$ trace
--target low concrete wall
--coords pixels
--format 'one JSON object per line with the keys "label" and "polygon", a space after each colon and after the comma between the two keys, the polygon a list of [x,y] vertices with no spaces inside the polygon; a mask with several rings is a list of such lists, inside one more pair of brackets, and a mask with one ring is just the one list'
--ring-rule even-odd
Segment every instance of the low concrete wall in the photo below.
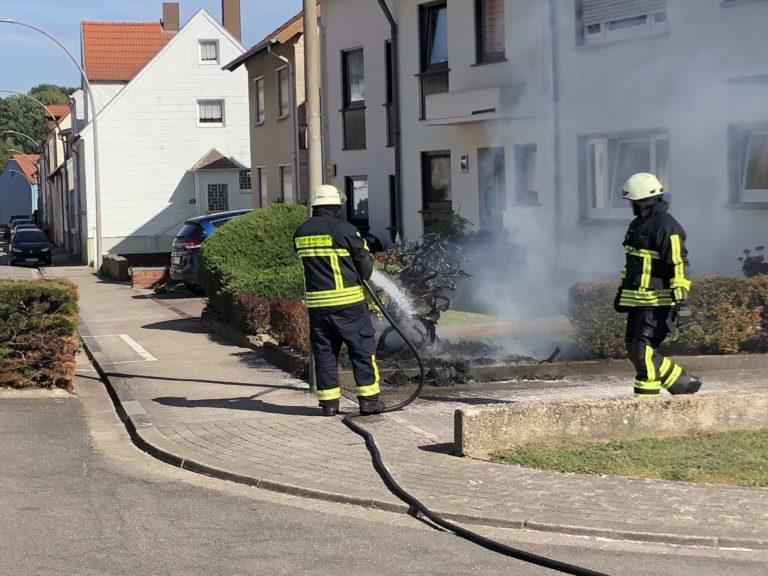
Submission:
{"label": "low concrete wall", "polygon": [[108,254],[103,257],[102,264],[102,272],[110,278],[121,281],[129,279],[129,263],[127,259],[121,256],[113,254]]}
{"label": "low concrete wall", "polygon": [[131,271],[132,287],[137,288],[152,289],[156,285],[161,283],[167,279],[169,274],[169,267],[133,267]]}
{"label": "low concrete wall", "polygon": [[492,451],[534,444],[555,445],[564,442],[583,442],[634,439],[652,437],[684,436],[705,433],[768,428],[768,392],[751,392],[728,394],[706,394],[687,396],[662,396],[657,399],[628,399],[569,402],[524,402],[512,404],[462,408],[456,410],[454,435],[457,454],[478,458],[487,458]]}

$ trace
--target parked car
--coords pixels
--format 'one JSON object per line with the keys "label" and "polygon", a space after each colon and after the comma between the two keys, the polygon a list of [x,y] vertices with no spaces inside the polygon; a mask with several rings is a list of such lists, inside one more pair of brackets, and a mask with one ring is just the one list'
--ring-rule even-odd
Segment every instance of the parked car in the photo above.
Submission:
{"label": "parked car", "polygon": [[32,221],[29,215],[12,215],[9,219],[8,226],[0,225],[3,229],[3,237],[7,239],[10,238],[11,232],[15,221],[22,220],[32,222]]}
{"label": "parked car", "polygon": [[36,224],[31,222],[21,221],[16,221],[11,229],[10,238],[12,240],[14,236],[19,230],[26,229],[39,229]]}
{"label": "parked car", "polygon": [[14,265],[21,262],[38,264],[51,265],[51,247],[49,242],[44,233],[40,230],[36,228],[19,228],[17,225],[17,230],[10,243],[9,251],[10,259],[10,265]]}
{"label": "parked car", "polygon": [[186,221],[172,243],[170,274],[172,280],[183,282],[190,289],[199,290],[198,275],[201,245],[215,230],[225,223],[252,210],[244,209],[217,213],[193,218]]}

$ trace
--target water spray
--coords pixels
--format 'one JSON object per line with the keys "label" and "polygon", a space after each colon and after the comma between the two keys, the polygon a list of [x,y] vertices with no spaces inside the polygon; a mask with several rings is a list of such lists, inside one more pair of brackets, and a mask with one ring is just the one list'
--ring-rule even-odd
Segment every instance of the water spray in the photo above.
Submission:
{"label": "water spray", "polygon": [[[344,416],[342,422],[350,429],[363,438],[372,458],[373,465],[389,490],[409,506],[408,514],[417,519],[420,514],[435,525],[447,530],[464,539],[490,550],[513,558],[575,576],[609,576],[606,574],[583,568],[512,547],[490,539],[448,521],[432,511],[397,484],[384,463],[372,434],[358,424],[355,420],[361,416],[358,412]],[[420,372],[419,382],[414,392],[402,402],[385,408],[382,412],[391,412],[403,409],[417,399],[420,395],[425,383],[425,371],[423,361],[415,346],[387,310],[368,282],[361,278],[361,282],[394,330],[398,333],[413,353],[418,363]]]}

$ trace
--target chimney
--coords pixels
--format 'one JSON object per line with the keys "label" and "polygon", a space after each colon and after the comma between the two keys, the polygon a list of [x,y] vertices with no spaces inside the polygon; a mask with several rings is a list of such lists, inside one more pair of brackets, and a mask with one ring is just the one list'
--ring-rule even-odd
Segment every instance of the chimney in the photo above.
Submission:
{"label": "chimney", "polygon": [[240,0],[222,0],[222,24],[227,31],[239,41],[241,41],[241,23]]}
{"label": "chimney", "polygon": [[180,27],[179,4],[178,2],[164,2],[162,6],[163,8],[163,13],[161,21],[161,25],[164,32],[178,32]]}

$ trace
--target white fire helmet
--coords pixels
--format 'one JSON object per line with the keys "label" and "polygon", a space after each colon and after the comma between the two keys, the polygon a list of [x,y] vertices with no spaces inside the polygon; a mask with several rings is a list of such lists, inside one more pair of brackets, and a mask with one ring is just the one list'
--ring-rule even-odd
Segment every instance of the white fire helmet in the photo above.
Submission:
{"label": "white fire helmet", "polygon": [[627,200],[638,201],[662,195],[664,191],[662,185],[656,176],[650,173],[641,172],[634,174],[628,178],[623,187],[622,197]]}
{"label": "white fire helmet", "polygon": [[319,185],[315,191],[311,203],[311,207],[322,206],[339,206],[344,202],[345,198],[338,188],[332,185]]}

